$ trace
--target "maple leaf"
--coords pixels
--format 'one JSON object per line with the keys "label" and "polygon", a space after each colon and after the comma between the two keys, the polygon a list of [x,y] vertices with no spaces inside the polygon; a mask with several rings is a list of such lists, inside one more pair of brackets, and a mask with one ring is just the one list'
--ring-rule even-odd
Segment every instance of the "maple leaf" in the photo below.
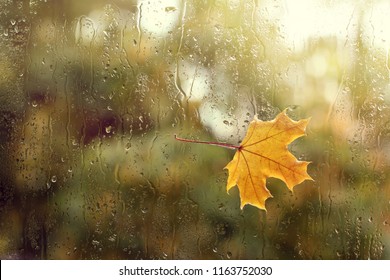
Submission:
{"label": "maple leaf", "polygon": [[175,135],[175,139],[186,142],[214,145],[233,149],[237,150],[233,158],[225,168],[229,173],[227,184],[227,191],[237,185],[239,190],[241,202],[241,209],[247,204],[266,210],[265,205],[265,201],[272,196],[266,186],[266,179],[270,177],[277,178],[285,182],[288,188],[292,191],[293,187],[301,183],[306,180],[314,180],[307,174],[307,167],[310,162],[302,161],[298,161],[293,154],[288,151],[288,145],[298,138],[304,135],[309,119],[303,119],[299,121],[294,121],[287,116],[286,109],[271,121],[260,121],[255,115],[254,119],[249,125],[247,133],[240,146],[217,142],[199,141],[180,138]]}
{"label": "maple leaf", "polygon": [[293,187],[301,183],[305,180],[312,180],[307,171],[308,162],[304,161],[298,161],[289,151],[287,146],[296,139],[304,135],[309,119],[304,119],[299,121],[295,121],[289,118],[284,110],[273,121],[262,121],[255,118],[250,124],[246,135],[233,158],[224,169],[228,169],[229,173],[227,184],[227,191],[237,185],[239,189],[241,200],[241,210],[247,203],[265,210],[265,201],[272,196],[266,186],[266,179],[270,176],[284,181],[289,189],[292,191]]}

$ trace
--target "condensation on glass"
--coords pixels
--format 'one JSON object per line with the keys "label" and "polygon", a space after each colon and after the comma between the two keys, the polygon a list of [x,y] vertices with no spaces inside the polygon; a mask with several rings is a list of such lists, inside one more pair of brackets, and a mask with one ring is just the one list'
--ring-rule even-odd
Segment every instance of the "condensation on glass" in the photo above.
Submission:
{"label": "condensation on glass", "polygon": [[[273,0],[253,1],[118,0],[78,1],[31,0],[27,1],[0,1],[0,255],[1,259],[389,259],[390,237],[390,106],[390,43],[388,1],[375,0],[371,2],[310,0],[290,1]],[[300,159],[310,161],[309,172],[315,181],[302,183],[291,193],[281,181],[269,178],[267,185],[274,197],[267,201],[267,212],[248,206],[240,210],[238,189],[226,193],[227,171],[223,170],[235,151],[175,141],[174,135],[194,139],[225,142],[238,145],[254,115],[267,121],[286,108],[293,119],[311,118],[307,136],[294,142],[289,148]]]}

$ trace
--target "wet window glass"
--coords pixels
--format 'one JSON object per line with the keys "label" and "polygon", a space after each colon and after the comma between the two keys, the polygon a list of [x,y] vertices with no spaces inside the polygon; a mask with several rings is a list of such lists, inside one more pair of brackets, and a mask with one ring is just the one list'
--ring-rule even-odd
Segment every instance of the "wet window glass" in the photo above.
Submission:
{"label": "wet window glass", "polygon": [[[0,7],[0,258],[5,259],[390,259],[390,63],[389,2],[384,0],[362,1],[301,0],[297,1],[267,0],[242,1],[238,0],[191,1],[181,0],[91,0],[79,1],[51,0],[2,1]],[[240,208],[240,194],[237,186],[226,192],[228,172],[224,167],[232,160],[235,151],[221,147],[176,141],[175,136],[192,140],[240,145],[254,116],[265,121],[271,120],[284,109],[292,120],[311,118],[305,134],[288,146],[298,160],[309,161],[308,172],[314,181],[306,180],[290,191],[282,180],[269,177],[266,184],[273,197],[266,200],[266,211],[250,205]]]}

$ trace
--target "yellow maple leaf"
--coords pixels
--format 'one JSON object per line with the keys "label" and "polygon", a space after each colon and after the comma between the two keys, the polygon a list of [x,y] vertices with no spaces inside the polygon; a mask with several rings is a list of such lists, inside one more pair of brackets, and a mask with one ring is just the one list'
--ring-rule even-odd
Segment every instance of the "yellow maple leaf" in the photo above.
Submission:
{"label": "yellow maple leaf", "polygon": [[312,180],[307,171],[308,162],[304,161],[298,161],[289,151],[287,146],[293,141],[301,136],[305,135],[305,129],[310,119],[304,119],[299,121],[295,121],[289,118],[284,110],[273,121],[262,121],[255,118],[250,124],[246,135],[238,149],[232,161],[224,168],[229,170],[227,185],[227,191],[237,185],[239,189],[241,200],[241,210],[247,203],[265,210],[265,200],[272,196],[266,186],[266,178],[273,177],[283,180],[291,191],[295,185],[299,184],[305,180]]}
{"label": "yellow maple leaf", "polygon": [[227,192],[236,185],[238,186],[241,200],[241,209],[247,204],[266,210],[265,205],[265,201],[272,196],[266,186],[266,179],[270,176],[284,181],[289,189],[292,191],[293,187],[301,183],[305,180],[314,180],[307,174],[307,167],[309,162],[297,160],[294,155],[289,152],[288,145],[296,139],[304,135],[309,119],[303,119],[299,121],[295,121],[289,118],[284,110],[273,121],[264,121],[258,120],[256,116],[249,126],[247,133],[240,146],[217,142],[202,141],[180,138],[175,135],[175,139],[180,141],[220,146],[237,150],[233,158],[224,169],[228,169],[229,173],[227,184]]}

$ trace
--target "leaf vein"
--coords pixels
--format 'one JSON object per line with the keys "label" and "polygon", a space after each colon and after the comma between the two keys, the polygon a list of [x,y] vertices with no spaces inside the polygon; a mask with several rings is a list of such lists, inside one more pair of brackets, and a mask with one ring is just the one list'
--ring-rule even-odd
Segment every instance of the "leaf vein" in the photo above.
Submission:
{"label": "leaf vein", "polygon": [[[245,145],[243,145],[241,146],[248,147],[255,145],[264,141],[266,141],[271,138],[275,138],[274,137],[287,132],[288,131],[297,127],[299,127],[299,124],[296,125],[285,130],[274,134],[272,135],[259,140],[259,141],[251,143],[252,144]],[[249,140],[249,138],[247,142],[246,140],[246,144]]]}
{"label": "leaf vein", "polygon": [[254,191],[256,198],[259,201],[261,201],[261,197],[260,199],[257,192],[256,193],[255,185],[253,181],[253,180],[250,168],[246,158],[243,152],[242,155],[246,164],[248,171],[249,176],[252,184],[252,187]]}
{"label": "leaf vein", "polygon": [[262,154],[251,151],[244,148],[240,151],[244,151],[261,157],[283,167],[289,170],[294,173],[304,176],[306,175],[301,173],[300,173],[289,167],[277,161],[263,155]]}

